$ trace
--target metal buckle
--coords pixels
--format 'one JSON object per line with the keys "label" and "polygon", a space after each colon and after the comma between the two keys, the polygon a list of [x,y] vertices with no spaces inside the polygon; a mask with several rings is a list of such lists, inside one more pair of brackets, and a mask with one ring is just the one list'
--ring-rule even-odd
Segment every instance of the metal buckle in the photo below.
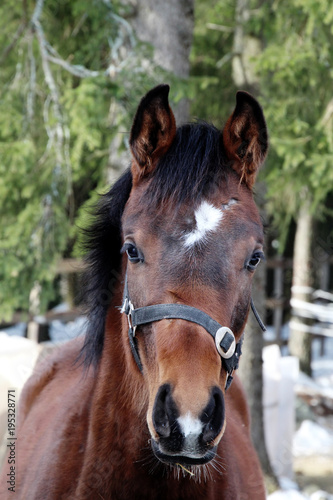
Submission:
{"label": "metal buckle", "polygon": [[136,330],[137,326],[133,325],[132,316],[134,309],[134,307],[131,301],[126,297],[121,308],[121,313],[122,313],[126,314],[128,322],[129,328],[132,332],[132,335],[134,338]]}
{"label": "metal buckle", "polygon": [[[215,342],[217,350],[221,356],[222,358],[227,359],[231,358],[234,355],[236,347],[236,343],[235,338],[232,331],[227,327],[222,327],[217,330],[217,331],[215,335]],[[233,338],[233,340],[229,348],[226,352],[224,352],[220,344],[224,338],[227,334],[231,334]]]}
{"label": "metal buckle", "polygon": [[123,315],[124,312],[127,316],[128,312],[129,304],[129,300],[126,296],[124,300],[121,308],[120,311]]}
{"label": "metal buckle", "polygon": [[135,337],[136,329],[136,325],[133,325],[132,316],[133,310],[134,312],[134,307],[130,300],[126,299],[128,300],[128,312],[126,313],[128,321],[129,328],[132,332],[133,337]]}

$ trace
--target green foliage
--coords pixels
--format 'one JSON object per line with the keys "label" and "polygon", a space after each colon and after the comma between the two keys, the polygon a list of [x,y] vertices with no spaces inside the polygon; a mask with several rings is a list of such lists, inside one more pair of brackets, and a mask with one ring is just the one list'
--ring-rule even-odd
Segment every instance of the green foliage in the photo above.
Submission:
{"label": "green foliage", "polygon": [[191,55],[191,75],[189,87],[189,96],[192,101],[191,111],[194,116],[213,122],[218,126],[222,126],[235,102],[235,86],[232,79],[231,58],[232,51],[235,17],[235,0],[229,0],[225,1],[215,0],[209,3],[203,0],[197,0],[195,6],[195,24],[193,44]]}
{"label": "green foliage", "polygon": [[[8,317],[15,310],[29,311],[29,291],[37,281],[41,286],[42,310],[57,293],[54,283],[58,259],[63,256],[81,255],[78,241],[78,228],[87,225],[87,212],[105,187],[111,140],[120,137],[117,148],[126,149],[131,120],[138,101],[146,90],[163,80],[171,83],[174,103],[187,96],[192,102],[192,115],[212,121],[220,128],[234,106],[236,87],[232,77],[232,65],[236,7],[236,0],[195,1],[196,22],[191,60],[192,65],[190,82],[183,82],[151,64],[151,49],[144,44],[134,43],[134,37],[126,20],[127,12],[121,1],[95,0],[29,0],[22,2],[7,0],[0,7],[0,215],[0,317]],[[323,204],[333,185],[333,42],[333,3],[329,0],[275,0],[268,2],[249,1],[249,16],[244,25],[246,34],[259,38],[265,49],[252,60],[257,69],[260,97],[269,125],[271,148],[264,174],[268,188],[268,208],[279,226],[279,233],[286,234],[291,218],[296,216],[305,197],[311,199],[313,212],[318,218],[324,213]],[[42,6],[41,13],[32,23],[38,5]]]}
{"label": "green foliage", "polygon": [[[333,111],[332,107],[333,69],[333,31],[332,27],[333,5],[327,0],[281,0],[265,6],[261,16],[252,27],[266,36],[266,48],[256,61],[260,78],[262,101],[269,126],[271,141],[271,153],[266,167],[269,207],[281,229],[285,228],[284,235],[291,216],[296,217],[305,197],[312,200],[312,210],[315,217],[321,217],[325,211],[324,203],[333,186]],[[268,16],[270,20],[269,27],[267,22]]]}
{"label": "green foliage", "polygon": [[[232,80],[232,52],[237,5],[247,9],[244,22],[244,35],[259,38],[263,48],[251,61],[256,70],[259,99],[264,109],[270,133],[270,152],[262,175],[267,185],[268,211],[274,218],[279,231],[282,250],[291,219],[296,217],[305,198],[311,198],[313,215],[318,218],[325,214],[325,200],[333,188],[333,23],[333,4],[328,0],[275,0],[268,2],[249,0],[248,4],[231,0],[227,2],[217,1],[209,3],[200,0],[196,1],[196,23],[192,61],[192,80],[197,96],[193,106],[194,114],[220,124],[221,117],[226,117],[234,102],[235,86]],[[215,31],[208,28],[213,24],[217,25]]]}
{"label": "green foliage", "polygon": [[[55,283],[57,263],[61,257],[71,256],[78,236],[78,228],[84,220],[81,207],[95,199],[94,191],[102,191],[106,182],[106,167],[108,163],[110,142],[120,128],[127,133],[130,125],[130,117],[143,87],[148,88],[153,79],[139,63],[138,52],[147,57],[148,47],[134,44],[134,37],[128,24],[122,16],[127,12],[120,1],[111,3],[106,0],[44,0],[21,2],[7,0],[0,8],[0,65],[0,219],[0,318],[9,318],[14,310],[29,311],[29,293],[36,282],[41,286],[41,311],[45,309],[58,292]],[[116,116],[110,112],[110,102],[117,104]],[[124,133],[120,148],[126,148],[127,135]],[[42,7],[38,16],[35,9],[38,5]]]}

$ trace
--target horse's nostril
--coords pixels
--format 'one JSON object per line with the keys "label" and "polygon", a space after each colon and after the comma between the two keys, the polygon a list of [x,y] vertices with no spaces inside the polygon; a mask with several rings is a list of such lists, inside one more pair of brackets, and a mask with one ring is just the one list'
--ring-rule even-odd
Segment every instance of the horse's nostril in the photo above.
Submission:
{"label": "horse's nostril", "polygon": [[160,437],[169,437],[171,432],[171,424],[174,420],[176,415],[175,403],[173,401],[171,394],[171,386],[168,384],[163,384],[159,389],[156,396],[152,416],[153,424],[156,431]]}
{"label": "horse's nostril", "polygon": [[210,399],[205,409],[202,414],[201,419],[204,424],[204,426],[202,438],[204,443],[208,443],[214,440],[218,435],[221,431],[224,423],[225,413],[224,400],[222,392],[218,387],[214,387],[212,391]]}
{"label": "horse's nostril", "polygon": [[201,414],[200,420],[193,417],[189,413],[179,418],[179,412],[172,395],[172,389],[170,384],[164,384],[159,389],[156,395],[152,415],[152,421],[156,432],[161,440],[166,445],[164,439],[167,438],[167,444],[168,450],[177,451],[181,450],[182,446],[193,451],[194,447],[198,449],[206,449],[207,445],[211,445],[212,441],[219,435],[223,427],[225,414],[223,394],[219,387],[214,387],[211,391],[208,403]]}

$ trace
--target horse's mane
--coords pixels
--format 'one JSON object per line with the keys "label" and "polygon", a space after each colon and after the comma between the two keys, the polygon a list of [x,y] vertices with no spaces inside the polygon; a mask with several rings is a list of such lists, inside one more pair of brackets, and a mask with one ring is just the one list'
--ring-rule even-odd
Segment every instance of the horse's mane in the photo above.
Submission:
{"label": "horse's mane", "polygon": [[[121,255],[121,218],[132,187],[132,176],[129,168],[113,186],[109,192],[102,196],[97,208],[95,221],[86,232],[86,245],[88,252],[86,259],[88,267],[84,280],[84,292],[88,321],[86,338],[81,354],[87,367],[92,363],[97,364],[102,352],[103,346],[106,315],[113,295],[115,285],[120,277]],[[147,205],[151,204],[156,208],[166,199],[171,200],[176,204],[192,199],[199,199],[207,193],[212,184],[221,181],[221,176],[225,178],[228,168],[223,161],[222,133],[213,126],[202,122],[197,122],[184,125],[177,129],[176,136],[169,150],[160,160],[152,176],[150,185],[145,194]]]}
{"label": "horse's mane", "polygon": [[121,262],[121,218],[132,187],[132,176],[129,168],[106,194],[102,195],[97,207],[95,219],[91,227],[85,230],[85,247],[87,251],[86,261],[88,268],[83,278],[84,298],[88,320],[86,338],[80,355],[83,356],[85,365],[89,366],[92,362],[96,364],[102,352],[104,340],[105,321],[108,308],[111,301],[118,278]]}
{"label": "horse's mane", "polygon": [[166,154],[162,157],[153,173],[151,183],[146,193],[147,203],[153,203],[155,207],[167,199],[177,204],[195,199],[199,199],[206,195],[214,182],[219,182],[226,172],[225,157],[223,150],[222,134],[217,128],[205,122],[200,121],[183,125],[177,131],[175,139]]}

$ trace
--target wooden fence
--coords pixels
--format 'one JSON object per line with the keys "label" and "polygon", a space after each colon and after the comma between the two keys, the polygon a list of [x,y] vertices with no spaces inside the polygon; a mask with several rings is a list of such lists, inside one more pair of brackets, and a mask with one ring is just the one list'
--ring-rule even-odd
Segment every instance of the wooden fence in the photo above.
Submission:
{"label": "wooden fence", "polygon": [[[304,325],[309,334],[321,337],[333,336],[333,295],[326,290],[330,283],[330,274],[332,269],[333,259],[329,258],[322,262],[318,273],[321,279],[322,290],[313,290],[312,303],[291,300],[292,270],[292,259],[277,258],[268,259],[266,264],[267,270],[267,278],[266,321],[268,325],[273,327],[275,335],[274,342],[281,346],[286,343],[286,339],[282,336],[283,325],[291,319],[292,308],[293,314],[303,318],[311,318],[313,322],[312,326]],[[63,312],[48,311],[43,317],[43,322],[30,316],[29,321],[28,336],[40,342],[48,339],[47,326],[52,320],[59,320],[64,322],[73,321],[82,313],[78,307],[69,311]],[[68,276],[82,272],[84,268],[83,262],[75,259],[63,259],[58,266],[58,274]],[[24,320],[23,315],[15,314],[12,321],[14,323]]]}
{"label": "wooden fence", "polygon": [[305,321],[301,324],[297,323],[297,330],[301,329],[317,338],[321,338],[321,354],[323,354],[325,341],[325,337],[333,337],[333,294],[328,291],[330,285],[333,261],[332,257],[328,257],[318,264],[316,272],[319,289],[307,289],[311,301],[300,300],[291,297],[292,283],[292,259],[275,258],[267,260],[267,277],[268,287],[266,303],[268,322],[273,327],[275,334],[274,342],[283,345],[285,341],[282,336],[282,328],[285,322],[289,321],[289,326],[293,327],[293,321],[292,316],[311,321]]}

